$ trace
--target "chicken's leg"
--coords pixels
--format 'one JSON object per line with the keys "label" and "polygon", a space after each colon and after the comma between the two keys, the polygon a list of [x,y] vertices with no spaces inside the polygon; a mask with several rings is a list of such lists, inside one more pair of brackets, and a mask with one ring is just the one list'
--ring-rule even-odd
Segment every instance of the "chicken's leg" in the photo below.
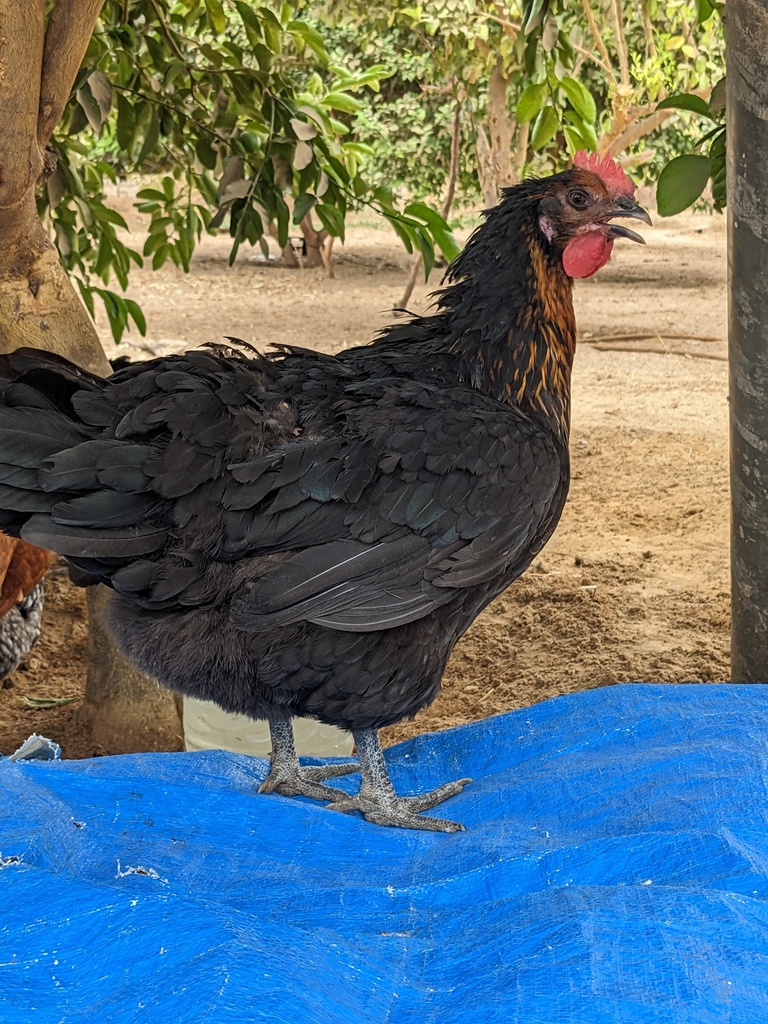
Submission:
{"label": "chicken's leg", "polygon": [[301,766],[295,750],[292,721],[288,719],[270,719],[269,724],[272,747],[269,775],[259,788],[259,793],[270,793],[274,792],[287,796],[301,795],[320,800],[334,800],[341,792],[322,783],[327,779],[359,771],[359,766],[354,762],[320,766]]}
{"label": "chicken's leg", "polygon": [[336,792],[329,808],[341,811],[360,811],[367,820],[378,825],[447,832],[463,831],[464,827],[460,824],[449,820],[421,816],[420,812],[430,808],[458,793],[472,780],[465,778],[443,785],[427,793],[416,796],[398,797],[390,780],[377,732],[372,728],[353,732],[362,776],[362,783],[359,793],[350,796]]}

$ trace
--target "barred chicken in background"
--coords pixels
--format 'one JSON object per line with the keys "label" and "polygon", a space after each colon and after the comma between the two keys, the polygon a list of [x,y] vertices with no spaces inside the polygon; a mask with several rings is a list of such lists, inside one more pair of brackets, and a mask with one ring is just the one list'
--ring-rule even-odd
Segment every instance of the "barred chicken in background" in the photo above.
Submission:
{"label": "barred chicken in background", "polygon": [[19,539],[0,534],[0,578],[2,582],[0,589],[0,680],[14,671],[23,661],[40,636],[44,597],[43,577],[56,555]]}
{"label": "barred chicken in background", "polygon": [[[376,730],[415,713],[436,696],[449,654],[479,612],[526,569],[556,528],[569,487],[570,376],[576,341],[571,279],[589,276],[607,262],[616,237],[643,240],[615,218],[648,220],[625,173],[610,160],[580,153],[573,169],[509,188],[449,269],[431,315],[410,317],[382,332],[373,343],[331,356],[282,344],[265,356],[238,343],[129,365],[106,381],[44,352],[21,350],[0,360],[0,526],[65,556],[77,570],[114,588],[108,626],[125,652],[140,668],[175,690],[269,722],[273,744],[271,769],[261,791],[317,798],[338,810],[359,812],[376,824],[453,832],[462,825],[421,813],[459,792],[470,779],[458,779],[423,795],[398,797],[390,781]],[[307,716],[353,731],[359,763],[320,767],[301,766],[294,752],[292,717]],[[360,769],[360,792],[347,796],[327,780]]]}

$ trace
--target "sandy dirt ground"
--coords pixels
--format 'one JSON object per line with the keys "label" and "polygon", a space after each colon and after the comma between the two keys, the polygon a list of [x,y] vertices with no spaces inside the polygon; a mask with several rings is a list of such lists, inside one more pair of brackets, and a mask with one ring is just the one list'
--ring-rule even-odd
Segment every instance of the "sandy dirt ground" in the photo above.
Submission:
{"label": "sandy dirt ground", "polygon": [[[577,284],[576,301],[580,340],[573,383],[572,490],[560,527],[534,566],[478,619],[454,653],[438,701],[415,718],[384,731],[387,743],[527,705],[560,694],[624,681],[719,682],[729,676],[726,301],[725,222],[719,217],[689,213],[646,230],[647,248],[619,242],[611,264],[593,279]],[[350,228],[346,245],[337,248],[334,281],[319,271],[287,271],[244,252],[231,270],[227,265],[228,238],[205,239],[187,276],[172,267],[134,273],[129,294],[141,304],[149,321],[146,339],[133,335],[116,350],[103,319],[98,326],[109,353],[144,358],[232,335],[264,347],[274,340],[312,346],[331,352],[367,340],[388,321],[402,291],[409,260],[390,231],[363,224]],[[33,731],[61,741],[66,757],[97,754],[77,725],[87,660],[87,618],[82,593],[69,585],[64,569],[54,567],[49,582],[43,637],[25,664],[0,688],[0,752],[8,753]],[[422,310],[437,278],[417,289],[409,307]],[[27,702],[41,699],[71,701],[42,709]],[[122,193],[116,203],[130,215],[130,194]]]}

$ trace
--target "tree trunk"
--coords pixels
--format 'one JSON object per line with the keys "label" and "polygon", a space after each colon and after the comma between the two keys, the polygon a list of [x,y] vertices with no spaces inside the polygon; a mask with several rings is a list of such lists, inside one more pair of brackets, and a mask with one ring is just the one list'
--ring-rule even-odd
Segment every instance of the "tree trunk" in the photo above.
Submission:
{"label": "tree trunk", "polygon": [[[46,0],[0,0],[0,122],[3,126],[0,147],[0,352],[6,353],[25,345],[59,353],[91,371],[109,375],[110,367],[89,316],[61,266],[55,250],[37,214],[35,192],[46,166],[45,150],[51,131],[60,117],[104,0],[57,0],[45,25]],[[84,713],[91,720],[100,745],[108,750],[179,748],[180,718],[173,695],[158,692],[157,684],[137,674],[96,625],[96,638],[92,643]],[[104,601],[104,595],[90,600],[91,607]]]}
{"label": "tree trunk", "polygon": [[492,70],[489,81],[488,96],[488,116],[487,133],[483,126],[478,126],[476,148],[479,178],[485,206],[492,207],[499,201],[502,188],[509,186],[520,180],[527,156],[529,125],[518,126],[516,120],[507,113],[507,92],[510,81],[504,76],[500,60]]}
{"label": "tree trunk", "polygon": [[476,150],[478,177],[483,196],[484,208],[489,209],[497,204],[499,196],[497,184],[494,175],[491,148],[483,126],[478,124],[477,129]]}
{"label": "tree trunk", "polygon": [[113,754],[152,750],[183,750],[182,699],[160,687],[158,683],[142,674],[120,652],[103,626],[102,618],[111,595],[107,587],[99,586],[89,590],[89,664],[85,703],[80,712],[80,723],[89,730],[96,748]]}
{"label": "tree trunk", "polygon": [[[23,346],[40,348],[60,354],[94,372],[108,375],[111,371],[94,326],[59,262],[57,254],[46,235],[35,212],[15,239],[9,229],[7,211],[0,209],[0,236],[5,240],[0,247],[0,352],[6,353]],[[2,146],[0,142],[0,161],[2,157]]]}
{"label": "tree trunk", "polygon": [[513,160],[513,138],[517,122],[507,114],[507,92],[509,81],[503,74],[501,61],[498,61],[492,70],[489,81],[488,98],[488,122],[493,174],[498,190],[515,182],[515,174]]}
{"label": "tree trunk", "polygon": [[733,682],[768,682],[768,411],[768,239],[765,226],[768,221],[768,166],[764,157],[768,148],[768,10],[760,0],[739,0],[728,7],[727,43],[729,310],[731,517],[732,673]]}

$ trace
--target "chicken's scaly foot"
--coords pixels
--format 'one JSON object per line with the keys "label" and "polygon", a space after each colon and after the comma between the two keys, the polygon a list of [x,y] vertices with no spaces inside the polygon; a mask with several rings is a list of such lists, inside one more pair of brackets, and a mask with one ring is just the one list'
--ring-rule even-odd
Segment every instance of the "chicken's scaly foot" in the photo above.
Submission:
{"label": "chicken's scaly foot", "polygon": [[324,801],[335,800],[338,795],[343,795],[339,790],[322,784],[325,780],[359,771],[359,767],[356,762],[319,766],[301,766],[295,750],[292,721],[276,720],[269,723],[272,742],[272,754],[269,774],[259,788],[260,794],[276,793],[286,796],[303,795],[310,798]]}
{"label": "chicken's scaly foot", "polygon": [[416,796],[398,797],[391,784],[376,730],[366,729],[354,733],[363,781],[359,793],[352,795],[336,792],[329,809],[345,812],[358,811],[369,821],[378,825],[450,833],[464,830],[464,825],[449,820],[431,817],[422,817],[420,812],[428,809],[459,793],[472,779],[466,778],[445,784],[429,792]]}

